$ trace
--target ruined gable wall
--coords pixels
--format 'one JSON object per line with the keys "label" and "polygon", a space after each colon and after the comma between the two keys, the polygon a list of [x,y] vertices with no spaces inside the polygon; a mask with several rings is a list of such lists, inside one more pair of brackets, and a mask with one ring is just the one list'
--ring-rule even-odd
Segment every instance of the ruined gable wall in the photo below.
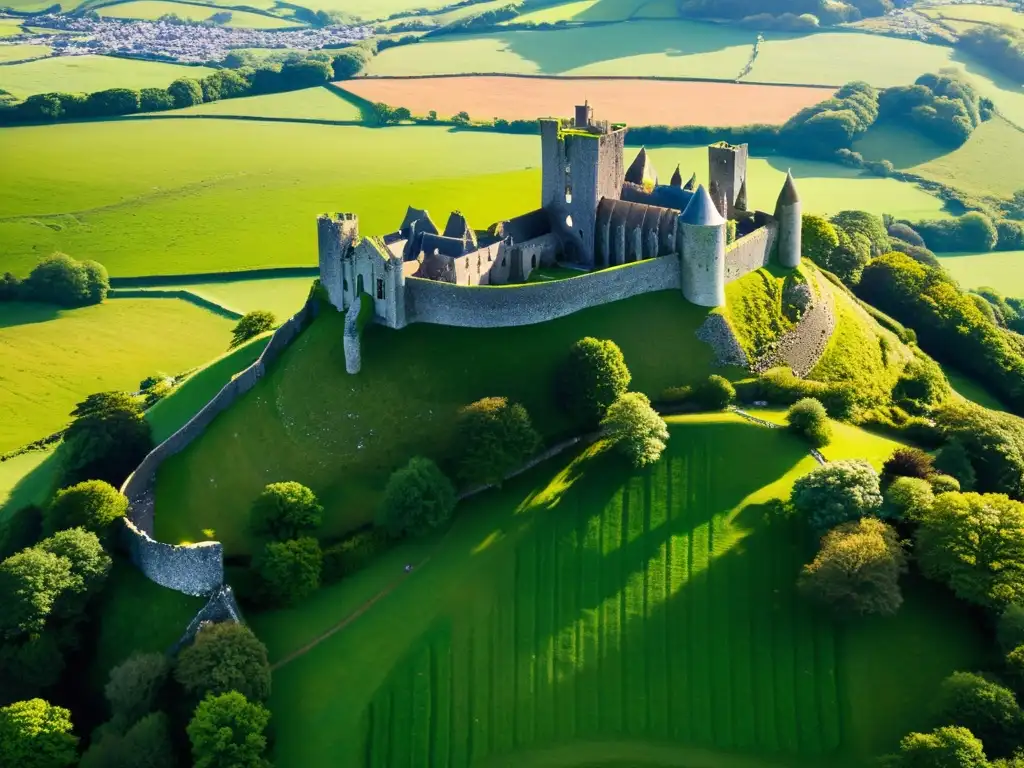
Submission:
{"label": "ruined gable wall", "polygon": [[725,282],[728,283],[768,264],[778,225],[774,222],[768,222],[766,225],[737,240],[726,248],[725,263]]}

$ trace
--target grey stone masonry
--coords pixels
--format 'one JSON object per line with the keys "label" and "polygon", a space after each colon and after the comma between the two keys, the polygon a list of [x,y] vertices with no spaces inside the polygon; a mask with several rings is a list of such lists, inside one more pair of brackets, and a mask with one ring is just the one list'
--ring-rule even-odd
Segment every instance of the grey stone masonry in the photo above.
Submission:
{"label": "grey stone masonry", "polygon": [[816,295],[812,304],[804,313],[794,328],[781,337],[773,350],[752,366],[753,372],[760,373],[774,367],[785,366],[790,368],[796,376],[803,377],[807,375],[818,361],[825,350],[835,327],[835,313],[832,296],[827,288],[812,275],[816,288]]}
{"label": "grey stone masonry", "polygon": [[695,333],[697,339],[710,345],[714,351],[716,356],[715,364],[719,366],[735,365],[745,368],[749,367],[748,357],[740,344],[726,318],[718,312],[711,312]]}
{"label": "grey stone masonry", "polygon": [[725,260],[725,282],[729,283],[755,270],[768,265],[778,226],[775,221],[769,221],[764,225],[726,247]]}

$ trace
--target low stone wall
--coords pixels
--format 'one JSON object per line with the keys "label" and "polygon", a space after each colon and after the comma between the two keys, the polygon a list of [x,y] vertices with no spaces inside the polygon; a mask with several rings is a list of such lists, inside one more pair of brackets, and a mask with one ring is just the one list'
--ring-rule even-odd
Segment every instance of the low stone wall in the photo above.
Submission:
{"label": "low stone wall", "polygon": [[697,338],[711,346],[716,355],[715,364],[719,366],[733,365],[748,368],[750,364],[747,355],[740,344],[726,318],[719,312],[711,312],[695,333]]}
{"label": "low stone wall", "polygon": [[361,302],[354,302],[346,313],[343,334],[343,346],[346,369],[347,374],[357,374],[361,369],[361,342],[358,322],[361,309]]}
{"label": "low stone wall", "polygon": [[406,278],[405,285],[407,321],[476,328],[519,326],[545,322],[588,308],[650,292],[680,288],[680,267],[678,258],[670,256],[656,258],[590,273],[577,277],[548,282],[513,286],[460,286],[416,278]]}
{"label": "low stone wall", "polygon": [[725,267],[725,280],[727,284],[769,263],[772,246],[776,235],[778,225],[773,220],[768,223],[736,241],[726,248]]}
{"label": "low stone wall", "polygon": [[828,287],[812,275],[817,289],[817,294],[813,303],[803,315],[792,330],[782,336],[773,350],[753,366],[754,373],[762,373],[774,367],[786,366],[793,370],[795,376],[805,377],[818,361],[825,350],[835,327],[834,300]]}
{"label": "low stone wall", "polygon": [[134,564],[152,580],[163,586],[190,594],[206,594],[223,583],[223,552],[219,542],[205,542],[193,545],[173,546],[154,541],[154,485],[157,469],[163,461],[182,450],[203,433],[210,423],[242,395],[250,390],[264,374],[268,367],[309,323],[318,312],[319,300],[312,293],[300,311],[277,329],[258,359],[224,386],[221,391],[181,428],[149,453],[121,487],[121,492],[129,499],[129,509],[125,522],[123,540]]}

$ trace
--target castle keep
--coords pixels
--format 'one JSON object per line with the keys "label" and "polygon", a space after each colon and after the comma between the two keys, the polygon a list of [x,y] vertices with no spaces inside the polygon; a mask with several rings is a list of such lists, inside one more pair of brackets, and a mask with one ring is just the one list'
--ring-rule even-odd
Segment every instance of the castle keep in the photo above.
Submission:
{"label": "castle keep", "polygon": [[[750,211],[747,204],[747,145],[716,144],[709,147],[709,186],[697,185],[694,176],[684,185],[678,166],[667,185],[662,183],[643,147],[627,169],[623,160],[626,126],[595,120],[591,106],[576,106],[574,119],[541,119],[542,183],[540,208],[476,231],[459,211],[451,214],[441,229],[426,211],[410,207],[397,230],[384,236],[359,236],[357,216],[349,213],[318,217],[319,276],[332,304],[343,312],[358,307],[361,294],[371,297],[375,322],[398,329],[413,321],[485,327],[538,323],[590,306],[649,291],[676,288],[692,303],[708,307],[725,305],[725,284],[769,263],[773,255],[784,268],[800,265],[801,204],[792,176],[788,173],[774,212]],[[538,267],[559,264],[579,268],[580,278],[522,285]],[[631,270],[611,270],[621,265],[637,265]]]}

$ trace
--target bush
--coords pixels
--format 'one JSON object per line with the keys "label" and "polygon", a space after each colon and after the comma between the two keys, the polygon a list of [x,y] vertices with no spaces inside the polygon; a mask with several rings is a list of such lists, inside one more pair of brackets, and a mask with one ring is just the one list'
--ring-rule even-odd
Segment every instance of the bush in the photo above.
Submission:
{"label": "bush", "polygon": [[135,653],[110,671],[109,679],[104,689],[104,694],[110,705],[112,715],[115,720],[125,723],[134,723],[147,714],[157,709],[160,696],[169,674],[170,666],[167,657],[161,653]]}
{"label": "bush", "polygon": [[960,483],[953,476],[937,473],[929,477],[929,482],[934,493],[936,494],[948,492],[960,492],[961,488]]}
{"label": "bush", "polygon": [[128,508],[128,499],[111,485],[101,480],[89,480],[58,491],[44,514],[44,529],[47,534],[74,527],[81,527],[96,534],[101,540],[109,541],[112,533],[111,528],[115,522],[126,515]]}
{"label": "bush", "polygon": [[323,549],[323,562],[322,579],[324,583],[332,583],[363,569],[377,556],[387,549],[389,541],[385,532],[377,528],[361,531]]}
{"label": "bush", "polygon": [[643,393],[627,392],[622,395],[609,407],[601,424],[607,440],[628,457],[636,468],[657,462],[665,448],[669,435],[666,423],[651,406],[649,400]]}
{"label": "bush", "polygon": [[191,743],[194,768],[270,768],[270,763],[264,757],[266,746],[265,730],[270,718],[270,712],[262,705],[248,701],[244,695],[235,690],[220,695],[208,696],[199,704],[187,728],[187,733]]}
{"label": "bush", "polygon": [[456,503],[456,494],[451,482],[431,460],[421,457],[413,457],[406,466],[395,471],[388,480],[378,518],[378,523],[391,537],[422,536],[443,525],[450,519]]}
{"label": "bush", "polygon": [[66,709],[52,705],[41,699],[35,699],[16,702],[0,709],[0,753],[6,765],[19,768],[65,768],[76,763],[78,738],[72,734],[71,713]]}
{"label": "bush", "polygon": [[142,88],[139,93],[141,112],[151,112],[168,110],[175,107],[174,99],[166,89],[158,88]]}
{"label": "bush", "polygon": [[189,695],[198,700],[209,694],[217,695],[232,691],[238,691],[247,698],[257,701],[265,701],[270,695],[271,677],[266,648],[246,626],[231,621],[201,626],[193,643],[179,652],[175,670],[175,677]]}
{"label": "bush", "polygon": [[872,518],[864,518],[839,525],[824,536],[820,549],[813,562],[804,567],[798,582],[801,592],[811,599],[828,607],[841,618],[868,615],[894,615],[902,603],[898,582],[900,575],[906,571],[906,556],[895,530],[879,520]]}
{"label": "bush", "polygon": [[294,481],[268,484],[253,503],[250,516],[250,524],[253,531],[257,536],[264,536],[280,541],[295,539],[313,532],[321,525],[323,509],[314,493],[308,488]]}
{"label": "bush", "polygon": [[265,310],[254,310],[243,315],[232,330],[232,340],[229,348],[235,348],[250,339],[272,329],[277,321],[272,312]]}
{"label": "bush", "polygon": [[924,247],[925,245],[924,239],[911,227],[907,223],[894,222],[889,226],[887,231],[890,237],[898,239],[913,246]]}
{"label": "bush", "polygon": [[112,566],[112,560],[104,550],[97,536],[79,527],[61,531],[35,545],[37,550],[53,555],[69,563],[71,579],[52,605],[54,618],[75,622],[84,618],[89,601],[101,591]]}
{"label": "bush", "polygon": [[563,408],[582,425],[589,429],[597,426],[607,410],[616,399],[626,392],[631,381],[631,376],[619,347],[612,341],[586,337],[573,345],[559,372],[558,383],[558,397]]}
{"label": "bush", "polygon": [[1014,695],[1010,690],[976,674],[964,672],[955,672],[943,682],[939,695],[938,709],[940,721],[946,724],[961,726],[968,729],[980,739],[990,755],[998,757],[1009,756],[1020,742],[1024,718]]}
{"label": "bush", "polygon": [[879,477],[869,463],[863,460],[857,459],[832,462],[817,468],[800,478],[794,483],[791,500],[797,513],[806,520],[813,532],[819,536],[837,525],[864,517],[878,514],[882,504]]}
{"label": "bush", "polygon": [[911,733],[902,739],[899,753],[892,762],[893,768],[990,768],[981,742],[967,728],[951,726],[938,728],[930,733]]}
{"label": "bush", "polygon": [[187,78],[181,78],[171,83],[167,90],[173,102],[175,108],[184,108],[201,104],[203,100],[203,93],[202,88],[199,82],[193,79]]}
{"label": "bush", "polygon": [[961,489],[966,492],[973,490],[976,480],[976,476],[967,451],[962,442],[953,438],[944,445],[938,453],[934,461],[934,468],[956,479]]}
{"label": "bush", "polygon": [[140,104],[140,95],[138,91],[125,88],[113,88],[88,94],[85,106],[86,113],[91,116],[113,116],[131,114],[138,112]]}
{"label": "bush", "polygon": [[830,221],[836,228],[845,232],[852,237],[856,234],[863,236],[869,244],[869,257],[874,257],[890,251],[889,237],[885,225],[880,217],[863,211],[851,210],[846,210],[833,215]]}
{"label": "bush", "polygon": [[94,736],[92,743],[79,764],[79,768],[174,768],[177,764],[169,719],[164,712],[153,712],[142,717],[122,733],[108,725],[102,726]]}
{"label": "bush", "polygon": [[1004,652],[1008,652],[1024,643],[1024,604],[1014,603],[1007,606],[1000,615],[996,627],[996,635],[998,643]]}
{"label": "bush", "polygon": [[286,606],[291,606],[313,593],[319,587],[322,567],[322,554],[317,540],[310,536],[292,540],[271,542],[266,545],[256,564],[266,593],[273,603]]}
{"label": "bush", "polygon": [[889,516],[897,519],[904,518],[916,519],[927,513],[934,501],[933,487],[925,480],[913,477],[898,476],[894,478],[885,491],[884,496],[885,502],[889,512]]}
{"label": "bush", "polygon": [[787,422],[790,430],[805,439],[815,448],[821,448],[831,443],[832,429],[827,417],[827,413],[821,402],[813,398],[804,398],[791,406],[787,414]]}
{"label": "bush", "polygon": [[150,425],[144,418],[143,411],[135,398],[124,393],[110,392],[90,395],[72,411],[73,420],[64,434],[61,456],[61,485],[66,486],[87,480],[102,480],[118,488],[153,447]]}
{"label": "bush", "polygon": [[462,481],[471,484],[499,484],[507,474],[522,465],[537,449],[540,444],[540,437],[532,425],[528,414],[525,408],[502,397],[489,397],[477,401],[461,409],[458,416],[457,435],[458,474]]}
{"label": "bush", "polygon": [[98,263],[91,261],[80,262],[63,253],[56,253],[40,261],[32,270],[20,287],[25,299],[67,307],[77,307],[101,302],[106,296],[109,289],[109,279],[105,269]]}
{"label": "bush", "polygon": [[695,394],[701,405],[708,410],[722,410],[735,400],[736,394],[735,389],[729,381],[720,375],[712,375],[699,386]]}
{"label": "bush", "polygon": [[905,477],[927,479],[934,471],[932,457],[921,449],[913,447],[901,447],[896,449],[886,461],[883,466],[882,474],[883,478]]}

